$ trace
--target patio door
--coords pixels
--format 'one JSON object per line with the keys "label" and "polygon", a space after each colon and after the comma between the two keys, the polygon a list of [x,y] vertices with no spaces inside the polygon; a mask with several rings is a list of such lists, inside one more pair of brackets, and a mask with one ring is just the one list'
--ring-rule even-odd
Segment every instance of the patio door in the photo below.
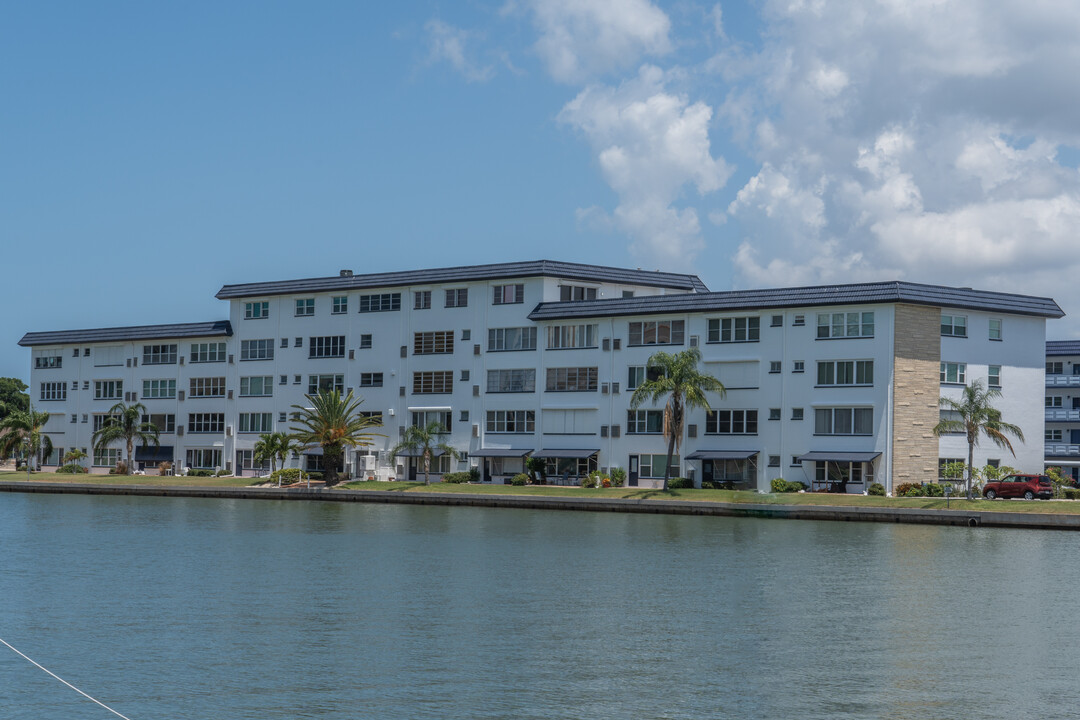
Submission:
{"label": "patio door", "polygon": [[415,481],[417,478],[417,472],[418,458],[414,457],[410,457],[408,460],[408,481]]}
{"label": "patio door", "polygon": [[715,461],[707,459],[702,460],[702,482],[712,482],[714,477],[714,465]]}
{"label": "patio door", "polygon": [[639,457],[636,455],[629,456],[628,471],[628,486],[634,487],[638,487],[639,471]]}

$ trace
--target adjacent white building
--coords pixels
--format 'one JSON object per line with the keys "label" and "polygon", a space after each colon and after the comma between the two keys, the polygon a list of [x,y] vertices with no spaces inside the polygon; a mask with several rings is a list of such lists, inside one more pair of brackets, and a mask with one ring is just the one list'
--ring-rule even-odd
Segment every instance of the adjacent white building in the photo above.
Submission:
{"label": "adjacent white building", "polygon": [[1080,341],[1049,341],[1046,345],[1045,384],[1045,466],[1060,467],[1064,473],[1076,480],[1080,480]]}
{"label": "adjacent white building", "polygon": [[[229,303],[228,320],[205,323],[29,333],[19,343],[33,348],[31,391],[36,408],[54,413],[46,429],[56,448],[51,464],[68,448],[86,448],[100,472],[115,464],[121,450],[92,451],[91,435],[115,402],[141,402],[162,432],[160,449],[139,449],[136,460],[150,470],[165,459],[182,468],[219,468],[253,474],[252,449],[261,432],[289,430],[292,408],[323,387],[354,391],[385,426],[374,448],[346,457],[347,473],[383,479],[416,477],[416,459],[389,456],[406,425],[439,419],[463,459],[437,458],[438,473],[476,466],[486,481],[500,482],[521,470],[526,456],[546,458],[552,479],[569,483],[593,469],[625,468],[631,485],[654,486],[664,474],[663,407],[629,408],[651,353],[698,347],[705,369],[726,384],[726,396],[709,398],[713,410],[691,412],[672,474],[763,489],[776,477],[860,493],[873,481],[886,485],[934,480],[941,460],[967,456],[963,437],[934,437],[940,395],[958,394],[965,383],[978,378],[1002,391],[1000,408],[1029,438],[1007,459],[995,446],[978,448],[976,464],[996,461],[1036,472],[1043,464],[1044,413],[1034,389],[1044,387],[1045,320],[1063,315],[1056,303],[1046,298],[895,282],[711,293],[696,276],[543,261],[360,275],[224,286],[216,296]],[[291,461],[318,470],[322,458],[313,452]]]}

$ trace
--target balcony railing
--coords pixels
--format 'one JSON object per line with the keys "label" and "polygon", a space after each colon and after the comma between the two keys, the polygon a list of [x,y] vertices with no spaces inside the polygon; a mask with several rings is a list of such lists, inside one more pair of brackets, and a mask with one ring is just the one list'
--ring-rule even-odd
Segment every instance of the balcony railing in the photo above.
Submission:
{"label": "balcony railing", "polygon": [[1080,457],[1080,444],[1046,443],[1044,451],[1046,457],[1071,457],[1075,456]]}
{"label": "balcony railing", "polygon": [[1048,408],[1045,411],[1045,421],[1050,422],[1080,422],[1080,409]]}
{"label": "balcony railing", "polygon": [[1080,375],[1050,374],[1046,374],[1046,387],[1063,388],[1069,388],[1080,387]]}

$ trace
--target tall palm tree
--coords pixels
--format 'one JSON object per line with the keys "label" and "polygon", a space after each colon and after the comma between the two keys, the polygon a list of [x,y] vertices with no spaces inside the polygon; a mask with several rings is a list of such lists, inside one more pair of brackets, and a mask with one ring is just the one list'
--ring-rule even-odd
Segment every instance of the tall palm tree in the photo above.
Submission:
{"label": "tall palm tree", "polygon": [[440,440],[440,436],[447,432],[446,428],[436,420],[432,420],[422,427],[418,426],[407,426],[401,441],[391,450],[391,454],[395,455],[406,452],[419,454],[423,460],[425,484],[429,484],[429,476],[431,460],[437,450],[441,450],[455,459],[460,456],[459,452],[451,446]]}
{"label": "tall palm tree", "polygon": [[351,390],[344,398],[337,390],[321,391],[316,395],[304,395],[311,407],[291,406],[296,410],[292,437],[302,448],[320,447],[323,453],[325,485],[330,487],[338,482],[338,467],[342,461],[345,446],[353,448],[371,446],[371,438],[382,435],[369,432],[370,428],[381,427],[382,423],[378,418],[361,415],[358,410],[363,398],[354,398]]}
{"label": "tall palm tree", "polygon": [[711,410],[706,394],[712,392],[723,398],[726,392],[722,383],[717,379],[697,369],[702,355],[697,347],[693,347],[675,354],[657,352],[648,359],[646,367],[646,378],[635,390],[631,398],[631,408],[636,409],[647,401],[654,404],[667,397],[664,413],[664,435],[668,442],[667,459],[664,472],[663,491],[667,491],[671,463],[676,447],[681,445],[686,412],[695,409]]}
{"label": "tall palm tree", "polygon": [[31,404],[28,410],[13,410],[0,421],[0,459],[6,459],[19,450],[25,450],[27,455],[26,460],[28,474],[32,462],[36,459],[39,466],[42,455],[46,457],[52,453],[53,447],[51,440],[42,430],[50,417],[50,413],[34,411]]}
{"label": "tall palm tree", "polygon": [[[283,432],[263,433],[253,447],[253,459],[257,462],[261,463],[269,459],[271,463],[271,474],[277,471],[276,462],[280,460],[282,469],[284,469],[286,460],[290,452],[298,447],[291,436]],[[278,485],[280,486],[282,478],[278,475]]]}
{"label": "tall palm tree", "polygon": [[110,408],[101,427],[92,434],[92,441],[95,449],[101,451],[114,442],[123,441],[126,448],[126,474],[131,474],[133,470],[133,456],[134,444],[137,439],[144,448],[151,444],[156,448],[159,446],[159,430],[152,422],[143,422],[142,418],[147,409],[141,402],[130,405],[120,402]]}
{"label": "tall palm tree", "polygon": [[974,380],[970,385],[966,385],[959,400],[941,396],[939,403],[940,407],[955,414],[955,418],[942,418],[932,430],[936,436],[952,433],[964,433],[968,444],[968,459],[966,471],[967,498],[971,500],[973,457],[974,447],[978,445],[981,436],[985,435],[997,446],[1009,450],[1015,458],[1015,452],[1008,438],[1009,434],[1023,443],[1024,437],[1021,428],[1003,421],[1000,412],[991,405],[991,401],[1001,396],[1000,390],[984,388],[981,380]]}

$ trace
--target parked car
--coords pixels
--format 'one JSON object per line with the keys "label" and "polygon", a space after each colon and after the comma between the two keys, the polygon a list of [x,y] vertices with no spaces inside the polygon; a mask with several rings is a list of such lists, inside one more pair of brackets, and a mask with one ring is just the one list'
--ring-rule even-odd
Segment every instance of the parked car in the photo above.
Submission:
{"label": "parked car", "polygon": [[1029,474],[1014,474],[997,481],[987,482],[984,487],[983,494],[986,499],[1021,497],[1029,500],[1037,498],[1048,499],[1053,496],[1053,488],[1049,477],[1045,475]]}

